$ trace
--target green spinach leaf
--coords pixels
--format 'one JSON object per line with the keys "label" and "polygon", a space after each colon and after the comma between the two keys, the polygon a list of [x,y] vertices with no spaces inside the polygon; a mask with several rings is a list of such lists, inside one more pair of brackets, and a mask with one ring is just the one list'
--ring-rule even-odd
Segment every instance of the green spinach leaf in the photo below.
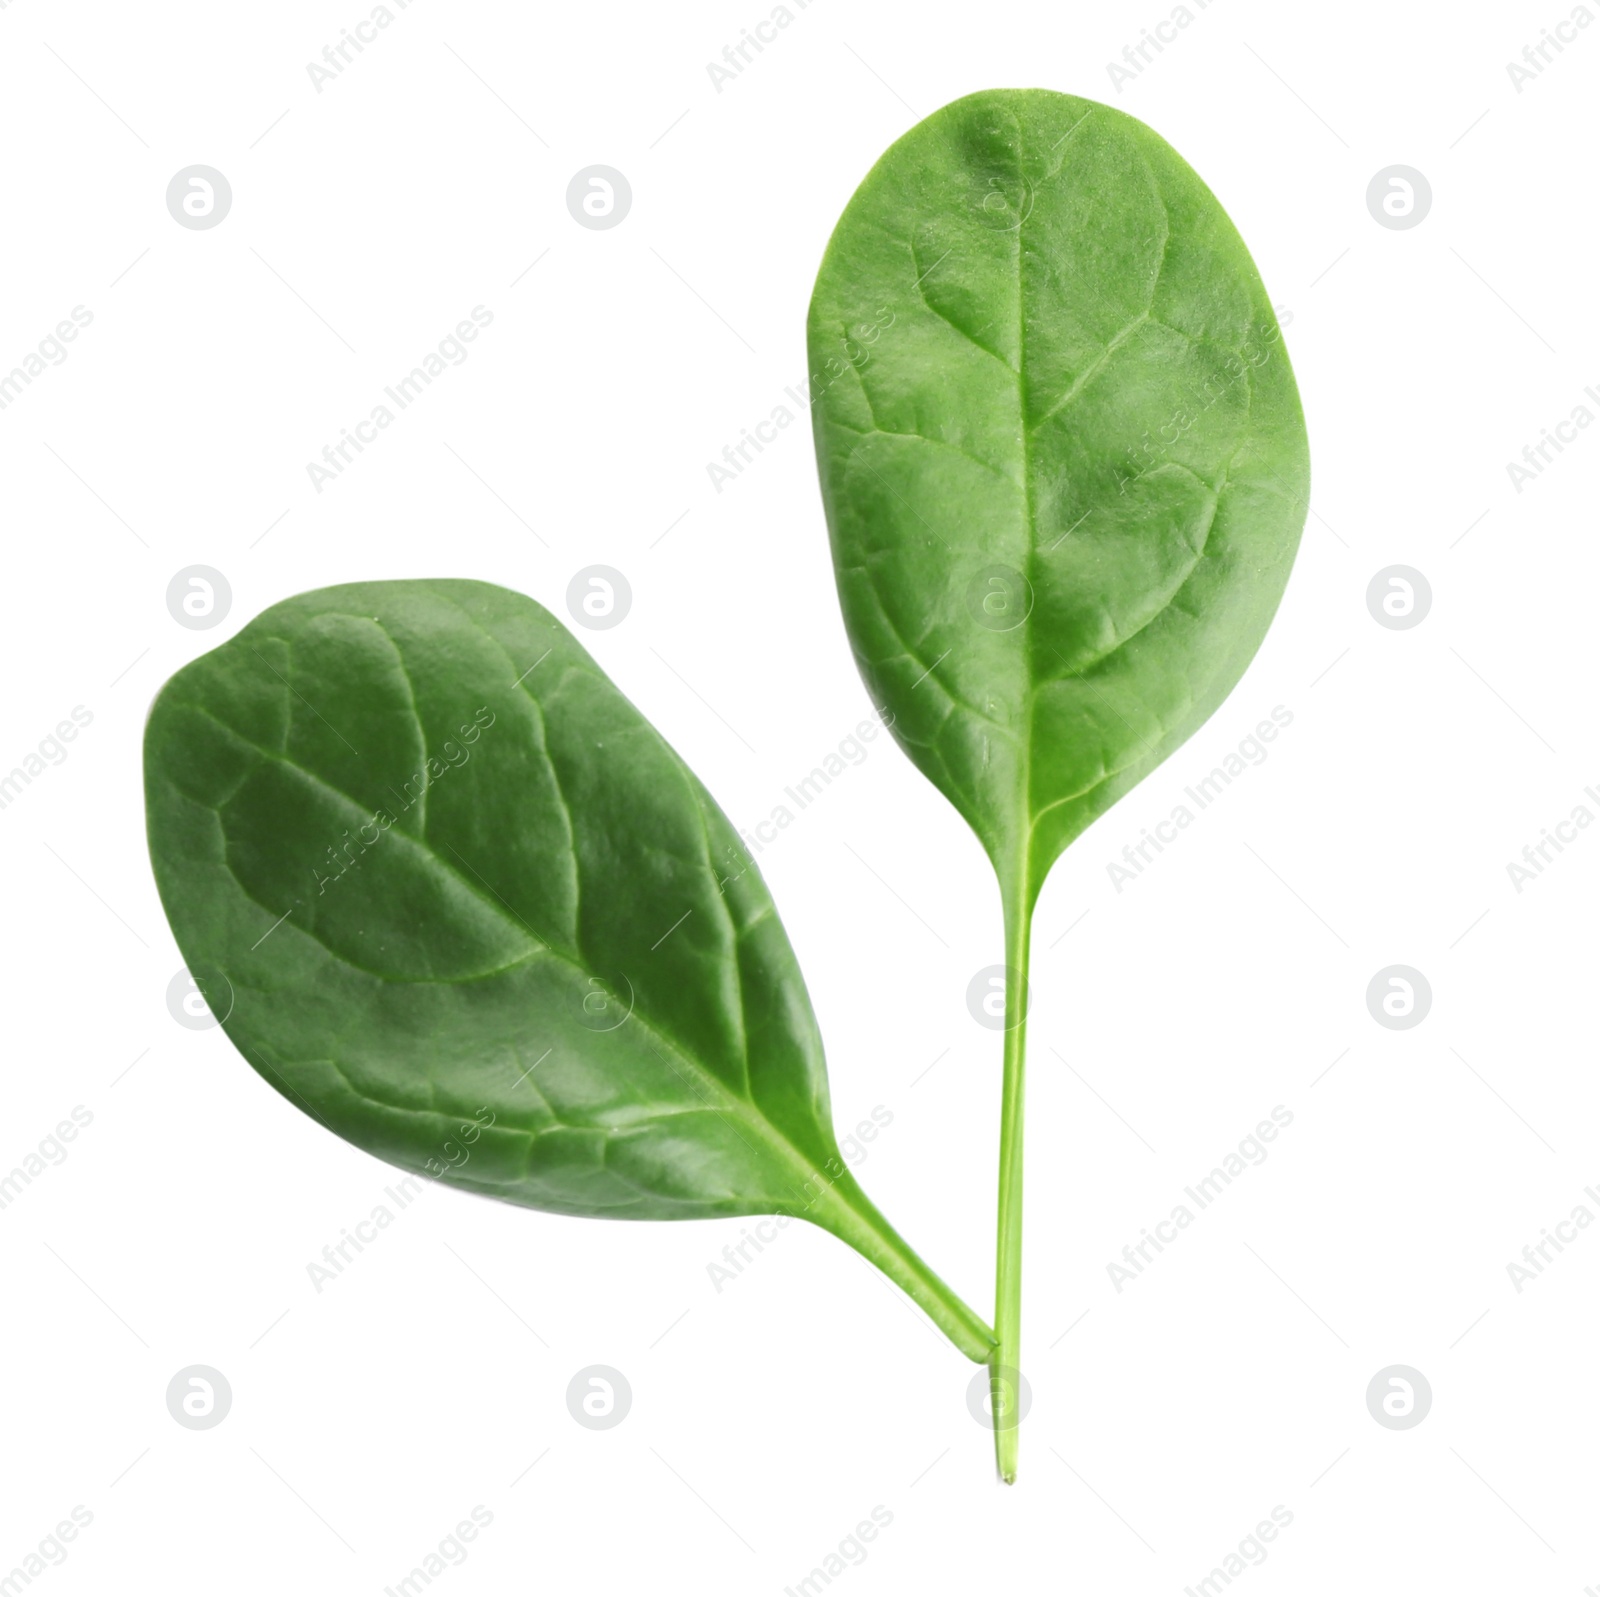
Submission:
{"label": "green spinach leaf", "polygon": [[473,581],[408,581],[324,588],[278,604],[166,684],[147,724],[145,761],[149,840],[158,887],[182,953],[231,1039],[258,1073],[330,1130],[396,1166],[511,1202],[568,1215],[661,1220],[773,1213],[801,1216],[844,1239],[898,1283],[970,1358],[984,1360],[993,1342],[986,1326],[925,1266],[870,1203],[842,1159],[832,1130],[822,1045],[801,974],[766,887],[721,811],[687,767],[561,626],[530,598]]}
{"label": "green spinach leaf", "polygon": [[[815,443],[844,619],[864,678],[910,757],[974,828],[999,876],[1006,928],[1008,983],[996,1324],[996,1415],[1011,1398],[1019,1347],[1023,1067],[1029,927],[1038,892],[1062,849],[1205,723],[1257,651],[1286,583],[1307,507],[1308,452],[1299,398],[1273,309],[1246,248],[1217,200],[1173,149],[1141,122],[1097,103],[1045,91],[990,91],[958,100],[917,125],[884,155],[845,208],[818,275],[808,323]],[[995,1428],[1001,1474],[1015,1477],[1015,1422]]]}

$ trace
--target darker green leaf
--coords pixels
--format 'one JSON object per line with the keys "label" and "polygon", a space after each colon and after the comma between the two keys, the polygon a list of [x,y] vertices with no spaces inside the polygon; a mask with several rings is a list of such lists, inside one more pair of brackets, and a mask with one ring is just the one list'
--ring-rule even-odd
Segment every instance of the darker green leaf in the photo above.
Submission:
{"label": "darker green leaf", "polygon": [[320,589],[277,605],[166,684],[145,735],[150,848],[163,901],[183,953],[238,1049],[270,1083],[331,1130],[395,1165],[508,1201],[569,1215],[662,1220],[767,1213],[799,1214],[844,1238],[901,1283],[972,1357],[983,1357],[989,1335],[882,1220],[844,1166],[832,1131],[822,1046],[801,974],[767,890],[723,814],[686,766],[556,621],[531,599],[479,582],[421,580]]}

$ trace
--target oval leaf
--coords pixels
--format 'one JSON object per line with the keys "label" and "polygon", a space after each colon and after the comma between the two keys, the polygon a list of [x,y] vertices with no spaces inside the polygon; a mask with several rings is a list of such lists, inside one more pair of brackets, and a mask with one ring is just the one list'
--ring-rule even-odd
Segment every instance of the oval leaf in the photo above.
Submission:
{"label": "oval leaf", "polygon": [[1046,91],[986,91],[947,105],[896,142],[860,186],[833,235],[815,286],[808,331],[819,469],[846,625],[868,686],[913,760],[976,829],[1010,899],[1030,907],[1060,850],[1197,730],[1229,692],[1258,648],[1283,591],[1306,511],[1309,461],[1299,398],[1271,305],[1245,246],[1214,196],[1174,150],[1142,123],[1102,105]]}
{"label": "oval leaf", "polygon": [[822,1046],[801,974],[768,892],[722,812],[680,759],[545,609],[514,592],[469,581],[358,584],[314,591],[272,607],[226,644],[177,673],[158,697],[145,735],[149,842],[162,901],[194,978],[240,1052],[270,1083],[331,1130],[395,1165],[522,1205],[572,1215],[661,1220],[777,1212],[803,1216],[844,1238],[901,1283],[972,1357],[984,1357],[989,1334],[882,1221],[842,1162],[832,1129]]}
{"label": "oval leaf", "polygon": [[955,102],[918,125],[887,152],[846,207],[819,271],[808,323],[815,443],[845,622],[865,680],[909,755],[975,829],[998,874],[1006,920],[1006,1002],[993,1386],[997,1461],[1003,1480],[1016,1479],[1017,1430],[1001,1400],[1019,1382],[1023,1091],[1030,925],[1034,901],[1060,851],[1203,724],[1237,681],[1261,642],[1285,586],[1306,510],[1308,455],[1299,400],[1274,313],[1247,251],[1216,199],[1174,151],[1142,123],[1099,104],[1045,91],[988,91]]}

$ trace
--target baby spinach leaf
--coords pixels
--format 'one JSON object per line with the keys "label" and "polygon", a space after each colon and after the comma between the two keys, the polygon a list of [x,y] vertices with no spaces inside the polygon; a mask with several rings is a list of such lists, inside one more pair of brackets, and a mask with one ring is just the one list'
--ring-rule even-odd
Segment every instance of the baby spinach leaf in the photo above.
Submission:
{"label": "baby spinach leaf", "polygon": [[149,843],[162,900],[187,964],[240,1052],[271,1084],[330,1130],[394,1165],[506,1201],[568,1215],[662,1220],[773,1213],[801,1216],[844,1239],[901,1285],[968,1357],[983,1361],[993,1342],[987,1328],[892,1231],[845,1166],[832,1129],[822,1045],[801,973],[766,888],[723,814],[689,769],[558,622],[528,597],[470,581],[405,581],[324,588],[280,603],[167,682],[149,718],[145,754]]}
{"label": "baby spinach leaf", "polygon": [[[1141,122],[1100,104],[1046,91],[989,91],[958,100],[917,125],[885,154],[847,205],[819,269],[808,326],[816,451],[844,618],[863,676],[909,756],[975,829],[1000,878],[1009,969],[995,1380],[1014,1379],[1018,1345],[1024,1020],[1029,921],[1040,887],[1063,848],[1206,722],[1261,644],[1286,582],[1308,504],[1308,451],[1298,394],[1272,306],[1244,244],[1215,197],[1172,148]],[[996,1426],[1002,1475],[1015,1475],[1015,1426]]]}

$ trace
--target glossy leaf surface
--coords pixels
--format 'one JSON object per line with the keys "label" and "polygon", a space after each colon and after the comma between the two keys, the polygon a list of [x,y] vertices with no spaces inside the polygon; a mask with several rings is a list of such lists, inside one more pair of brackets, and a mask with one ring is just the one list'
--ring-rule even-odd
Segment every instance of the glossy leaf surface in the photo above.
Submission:
{"label": "glossy leaf surface", "polygon": [[1148,126],[1103,105],[1045,91],[989,91],[956,102],[923,121],[888,151],[848,203],[819,273],[808,321],[816,447],[846,626],[875,701],[893,710],[895,736],[980,835],[1009,893],[1031,903],[1059,851],[1205,722],[1253,657],[1283,591],[1307,507],[1308,453],[1298,396],[1273,310],[1242,240],[1200,177]]}
{"label": "glossy leaf surface", "polygon": [[911,757],[973,827],[994,864],[1003,898],[1007,973],[992,1408],[1000,1476],[1016,1478],[1025,1045],[1031,912],[1059,853],[1206,721],[1253,658],[1283,592],[1307,509],[1308,452],[1298,396],[1273,309],[1242,240],[1202,180],[1147,126],[1106,106],[1046,91],[999,91],[970,95],[927,118],[886,152],[847,205],[820,267],[807,325],[815,442],[845,624],[866,683]]}

